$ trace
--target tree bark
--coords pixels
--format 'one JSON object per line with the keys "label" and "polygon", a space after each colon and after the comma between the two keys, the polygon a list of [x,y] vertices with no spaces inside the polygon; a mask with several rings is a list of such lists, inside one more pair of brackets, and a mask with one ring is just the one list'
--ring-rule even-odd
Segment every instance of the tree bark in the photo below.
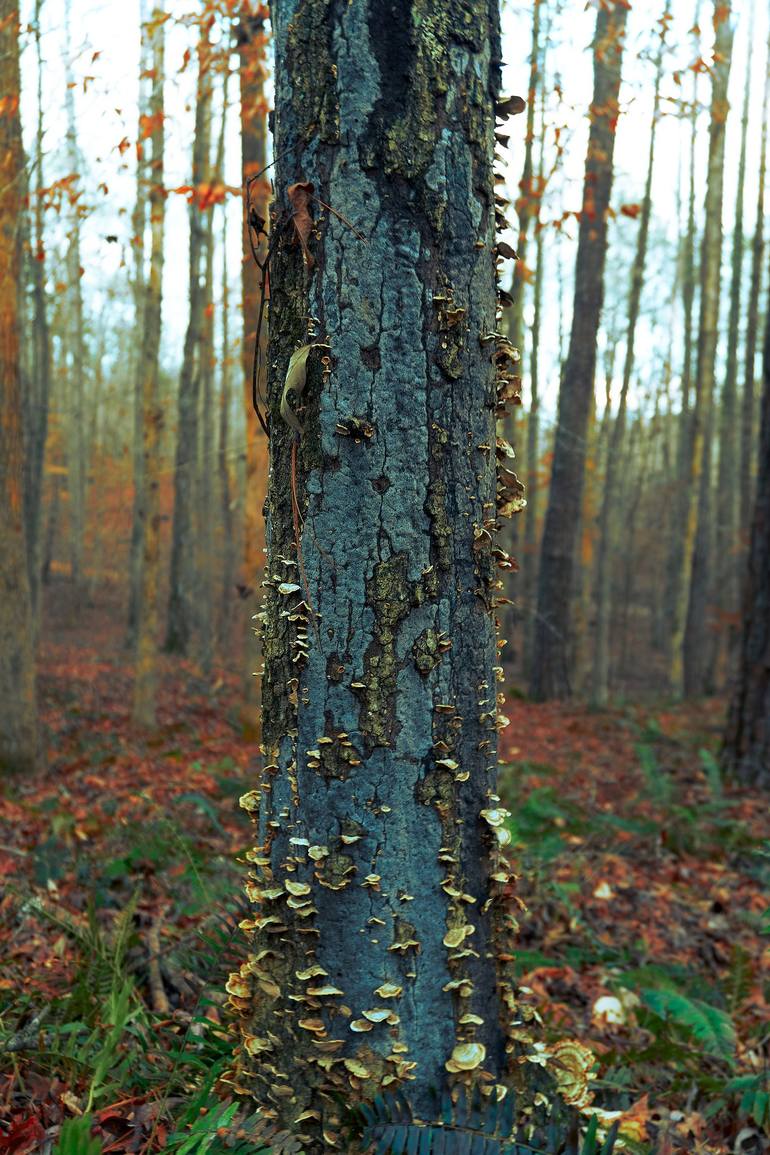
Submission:
{"label": "tree bark", "polygon": [[686,697],[693,697],[706,692],[708,685],[707,649],[709,572],[713,528],[711,505],[711,479],[714,408],[713,397],[720,308],[723,194],[726,123],[729,107],[728,92],[733,36],[730,2],[725,2],[715,10],[715,36],[709,152],[704,231],[702,244],[700,278],[701,296],[696,370],[696,398],[693,416],[693,453],[691,470],[690,505],[685,543],[685,573],[689,573],[689,590],[683,650],[683,690]]}
{"label": "tree bark", "polygon": [[[526,677],[530,671],[535,619],[535,593],[537,586],[537,538],[540,501],[539,480],[540,431],[540,340],[542,327],[545,272],[545,257],[544,234],[541,224],[542,199],[545,186],[545,99],[543,99],[537,182],[538,195],[535,219],[535,263],[533,301],[534,306],[529,363],[530,399],[527,418],[526,465],[526,505],[523,541],[524,545],[521,572],[521,585],[524,614],[523,665]],[[545,49],[542,55],[543,70],[545,61]],[[544,76],[541,90],[544,94]]]}
{"label": "tree bark", "polygon": [[524,318],[525,286],[532,277],[527,265],[529,234],[533,217],[539,210],[539,194],[534,183],[535,117],[538,87],[542,73],[541,62],[541,11],[544,0],[533,0],[533,17],[524,162],[518,197],[515,204],[519,227],[517,250],[518,259],[515,263],[511,293],[513,301],[508,318],[508,335],[514,348],[521,350],[524,343]]}
{"label": "tree bark", "polygon": [[746,325],[744,386],[741,408],[740,456],[740,497],[739,520],[742,542],[748,543],[752,508],[754,435],[756,394],[755,389],[757,342],[759,326],[759,302],[761,293],[764,262],[766,220],[765,213],[768,134],[768,118],[770,114],[770,36],[766,48],[765,81],[757,194],[756,220],[752,246],[752,262]]}
{"label": "tree bark", "polygon": [[[681,409],[678,423],[677,468],[673,506],[673,524],[666,560],[666,577],[664,599],[665,619],[668,623],[664,646],[665,665],[670,689],[675,693],[681,692],[682,672],[682,647],[689,574],[685,567],[685,549],[691,500],[689,490],[694,449],[693,444],[694,429],[692,395],[694,362],[693,345],[695,302],[697,283],[696,256],[696,152],[698,109],[698,73],[693,71],[690,117],[689,181],[687,226],[683,241],[681,255],[684,344],[681,368]],[[700,12],[700,4],[696,11],[696,28]]]}
{"label": "tree bark", "polygon": [[[205,677],[210,677],[213,666],[215,633],[213,612],[214,604],[213,556],[214,550],[214,488],[216,473],[214,466],[215,441],[214,398],[214,372],[215,362],[214,339],[214,237],[215,207],[212,203],[208,208],[205,233],[204,280],[203,296],[204,300],[200,353],[199,410],[200,451],[196,475],[198,526],[195,536],[196,611],[197,624],[195,653]],[[222,182],[225,125],[226,119],[223,111],[214,159],[210,167],[212,186]],[[226,83],[223,87],[223,107],[227,103]]]}
{"label": "tree bark", "polygon": [[741,121],[741,140],[732,245],[730,290],[726,364],[719,409],[718,475],[715,488],[715,551],[713,571],[711,578],[712,601],[720,613],[727,616],[714,637],[712,678],[719,673],[720,653],[734,654],[738,631],[732,621],[738,612],[740,599],[738,576],[738,534],[740,466],[738,427],[738,354],[740,335],[745,240],[744,235],[744,208],[750,99],[752,86],[754,47],[752,14],[748,25],[749,53]]}
{"label": "tree bark", "polygon": [[174,478],[174,501],[167,628],[165,646],[167,651],[189,656],[198,638],[195,519],[196,480],[199,449],[199,398],[201,379],[201,354],[205,301],[205,282],[206,232],[201,190],[209,176],[211,121],[211,73],[210,16],[203,14],[198,50],[198,71],[195,126],[192,163],[192,191],[189,213],[190,231],[189,254],[189,312],[179,384],[177,419],[177,439]]}
{"label": "tree bark", "polygon": [[[269,395],[270,437],[263,697],[264,772],[258,788],[241,799],[246,810],[258,812],[259,846],[248,854],[255,871],[246,889],[257,907],[245,925],[253,934],[249,960],[227,985],[243,1020],[243,1072],[262,1106],[299,1133],[308,1153],[342,1149],[341,1107],[399,1087],[423,1118],[435,1111],[431,1088],[489,1078],[489,1088],[507,1077],[505,1001],[513,997],[495,946],[507,917],[496,899],[509,873],[497,860],[504,833],[495,789],[497,728],[494,561],[490,533],[495,529],[495,355],[502,356],[496,327],[493,149],[500,52],[497,5],[486,0],[352,0],[340,8],[319,0],[275,0],[272,10],[277,66]],[[300,349],[307,354],[307,381],[290,360]]]}
{"label": "tree bark", "polygon": [[[77,201],[72,205],[71,222],[67,251],[67,270],[69,297],[69,317],[70,331],[68,343],[71,355],[68,371],[69,405],[67,465],[68,477],[71,574],[77,597],[83,596],[85,581],[84,562],[87,478],[87,448],[85,413],[85,347],[80,238],[80,219],[81,207]],[[70,28],[70,3],[65,6],[65,74],[67,84],[65,98],[67,125],[66,139],[68,162],[72,173],[80,173],[82,165],[77,142],[74,94],[75,83],[72,75]]]}
{"label": "tree bark", "polygon": [[[221,246],[222,258],[221,343],[222,348],[219,405],[219,432],[217,450],[217,468],[223,541],[222,552],[222,574],[218,634],[220,650],[224,651],[230,644],[231,636],[233,598],[235,586],[237,548],[234,519],[230,461],[231,445],[231,408],[232,400],[231,367],[230,305],[229,266],[227,254],[227,210],[224,204],[221,212],[222,226]],[[218,147],[218,170],[223,180],[225,169],[225,128],[227,123],[229,78],[229,72],[225,78],[223,94],[223,128]]]}
{"label": "tree bark", "polygon": [[622,464],[626,427],[627,400],[634,366],[636,332],[644,283],[652,205],[652,187],[655,159],[655,147],[660,110],[660,92],[666,36],[670,19],[670,4],[668,0],[660,23],[661,31],[657,60],[646,181],[642,202],[636,250],[631,275],[623,375],[617,414],[609,435],[599,526],[596,591],[596,624],[591,694],[594,705],[606,705],[609,693],[610,624],[612,599],[610,555],[612,543],[617,540],[618,471]]}
{"label": "tree bark", "polygon": [[0,771],[28,772],[35,768],[39,754],[36,701],[32,614],[24,515],[24,474],[19,334],[22,215],[24,211],[25,170],[19,109],[20,87],[19,62],[19,6],[7,3],[0,24],[0,87],[6,103],[0,122]]}
{"label": "tree bark", "polygon": [[146,279],[145,264],[148,197],[146,164],[144,154],[147,145],[144,138],[145,118],[149,113],[146,74],[150,68],[150,35],[147,28],[147,0],[140,0],[140,23],[141,33],[136,156],[136,196],[132,218],[132,235],[133,267],[132,290],[134,304],[135,346],[139,351],[134,368],[136,391],[134,397],[134,424],[132,454],[133,482],[133,501],[129,572],[128,645],[135,645],[142,560],[142,535],[144,522],[142,512],[144,502],[142,469],[144,450],[143,438],[144,408],[142,372],[138,369],[144,343],[143,324],[145,308]]}
{"label": "tree bark", "polygon": [[34,22],[37,80],[37,119],[35,139],[35,158],[36,184],[33,210],[34,250],[31,263],[33,304],[32,371],[26,398],[24,455],[25,459],[25,526],[32,611],[36,636],[38,632],[41,559],[41,535],[43,472],[47,436],[51,373],[51,349],[45,284],[46,278],[46,261],[43,199],[40,192],[44,185],[44,159],[43,148],[44,128],[42,90],[43,68],[40,31],[42,0],[36,0]]}
{"label": "tree bark", "polygon": [[598,11],[594,47],[594,87],[576,267],[573,318],[569,350],[561,382],[550,492],[542,543],[537,614],[530,693],[538,700],[568,696],[570,692],[569,653],[570,612],[574,585],[574,561],[586,464],[586,440],[594,390],[597,333],[603,305],[603,281],[607,241],[607,215],[613,180],[613,160],[627,4],[625,0],[611,0]]}
{"label": "tree bark", "polygon": [[151,231],[149,274],[144,294],[143,341],[139,364],[143,418],[142,504],[140,509],[142,550],[138,589],[135,678],[132,717],[135,725],[144,729],[154,729],[156,722],[158,671],[160,541],[161,512],[160,505],[160,487],[161,473],[160,446],[163,418],[159,382],[159,358],[161,331],[164,242],[165,194],[163,183],[164,115],[164,13],[157,9],[152,13],[150,39],[152,46],[153,72],[150,113],[152,117],[149,208]]}
{"label": "tree bark", "polygon": [[756,500],[750,541],[748,571],[744,597],[744,611],[739,676],[730,707],[723,758],[726,766],[745,786],[766,788],[770,783],[770,583],[767,578],[770,571],[770,312],[768,310],[764,341],[762,413]]}

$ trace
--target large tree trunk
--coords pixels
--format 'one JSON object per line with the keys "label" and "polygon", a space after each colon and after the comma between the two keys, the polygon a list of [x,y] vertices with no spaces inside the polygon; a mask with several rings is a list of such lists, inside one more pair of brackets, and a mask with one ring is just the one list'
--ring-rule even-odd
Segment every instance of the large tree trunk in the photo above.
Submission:
{"label": "large tree trunk", "polygon": [[770,572],[770,311],[767,313],[764,349],[764,378],[757,492],[749,554],[748,576],[745,589],[743,631],[738,682],[731,704],[724,753],[725,764],[747,786],[770,787],[770,582],[767,577]]}
{"label": "large tree trunk", "polygon": [[598,11],[594,47],[594,87],[577,256],[573,318],[569,350],[561,382],[550,492],[542,545],[531,686],[532,696],[539,700],[570,695],[569,632],[575,555],[585,473],[586,441],[594,391],[597,334],[602,310],[608,210],[613,178],[613,160],[624,34],[627,14],[626,0],[609,0]]}
{"label": "large tree trunk", "polygon": [[163,187],[164,113],[164,16],[156,9],[151,18],[152,31],[153,73],[150,113],[152,120],[149,207],[151,230],[150,268],[144,296],[143,341],[139,369],[141,384],[143,420],[142,503],[140,510],[142,551],[138,588],[136,649],[136,669],[133,705],[133,722],[142,728],[151,729],[156,724],[157,673],[159,617],[160,531],[161,522],[160,493],[161,468],[160,447],[163,416],[159,383],[159,358],[161,331],[164,248],[165,191]]}
{"label": "large tree trunk", "polygon": [[[496,3],[485,0],[352,1],[338,8],[322,0],[275,0],[272,10],[277,66],[269,397],[271,466],[267,507],[269,560],[264,622],[263,734],[265,765],[260,786],[241,800],[247,810],[258,810],[259,847],[251,852],[252,954],[227,986],[244,1021],[242,1074],[263,1106],[301,1134],[308,1153],[344,1149],[340,1107],[399,1087],[422,1117],[436,1110],[430,1089],[488,1078],[487,1089],[505,1077],[509,987],[495,948],[496,930],[507,918],[496,898],[509,874],[499,860],[500,811],[495,791],[497,734],[495,608],[497,581],[490,534],[495,528],[495,367],[510,355],[496,334],[493,138],[500,51]],[[514,481],[502,474],[504,500]]]}
{"label": "large tree trunk", "polygon": [[201,191],[208,179],[210,158],[212,76],[211,71],[210,16],[203,14],[199,46],[195,128],[192,162],[192,190],[189,214],[190,229],[189,252],[189,318],[185,338],[178,396],[176,455],[174,477],[174,503],[166,645],[167,651],[189,656],[198,637],[195,519],[196,480],[199,448],[199,398],[201,379],[201,355],[205,301],[206,226]]}
{"label": "large tree trunk", "polygon": [[0,771],[28,771],[34,768],[39,752],[36,703],[32,613],[25,532],[23,488],[24,477],[19,336],[21,242],[24,184],[24,162],[19,111],[20,82],[19,69],[19,8],[11,3],[5,5],[0,23],[0,89],[8,102],[0,121]]}
{"label": "large tree trunk", "polygon": [[660,91],[666,35],[670,18],[670,2],[667,2],[661,22],[660,41],[656,64],[656,72],[646,180],[642,204],[637,244],[631,275],[626,336],[626,349],[618,411],[609,436],[599,524],[596,593],[596,628],[592,675],[592,701],[598,705],[606,705],[609,689],[610,625],[612,601],[610,551],[617,538],[618,490],[618,472],[621,467],[626,428],[627,401],[634,365],[636,333],[644,281],[652,206],[652,186],[655,158],[655,147],[660,110]]}
{"label": "large tree trunk", "polygon": [[685,544],[685,573],[690,575],[683,652],[683,688],[686,698],[704,693],[708,687],[707,640],[709,575],[713,529],[711,505],[711,480],[714,409],[713,399],[720,310],[724,161],[729,79],[733,37],[730,2],[725,2],[715,10],[715,36],[709,152],[704,231],[702,244],[700,278],[701,294],[696,373],[696,398],[693,417],[690,505]]}

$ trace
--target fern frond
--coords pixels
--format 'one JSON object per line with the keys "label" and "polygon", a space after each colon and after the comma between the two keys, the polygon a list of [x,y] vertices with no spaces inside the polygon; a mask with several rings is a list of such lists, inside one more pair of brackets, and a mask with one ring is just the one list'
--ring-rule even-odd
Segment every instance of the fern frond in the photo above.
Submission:
{"label": "fern frond", "polygon": [[642,991],[642,999],[647,1007],[662,1019],[672,1022],[693,1036],[705,1050],[727,1061],[733,1061],[735,1046],[735,1027],[729,1014],[708,1003],[687,997],[678,991],[666,988]]}

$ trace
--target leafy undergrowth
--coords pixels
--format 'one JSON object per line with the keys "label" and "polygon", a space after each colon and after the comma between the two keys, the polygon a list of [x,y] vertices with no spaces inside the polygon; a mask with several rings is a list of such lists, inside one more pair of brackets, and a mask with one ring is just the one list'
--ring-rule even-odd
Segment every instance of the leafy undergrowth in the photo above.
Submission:
{"label": "leafy undergrowth", "polygon": [[[187,1155],[264,1151],[259,1120],[225,1091],[232,1042],[223,1005],[224,981],[241,951],[238,858],[251,839],[250,828],[235,800],[251,782],[254,751],[241,741],[235,716],[237,679],[223,674],[207,686],[177,659],[165,662],[159,733],[148,743],[129,729],[130,678],[116,628],[86,615],[82,625],[46,648],[39,687],[49,753],[48,770],[31,780],[4,783],[0,804],[0,1153],[68,1155],[166,1151]],[[597,1055],[596,1105],[611,1110],[628,1108],[662,1151],[760,1152],[770,1124],[768,1065],[770,951],[764,938],[770,866],[767,805],[722,782],[712,755],[714,709],[653,715],[629,710],[596,714],[580,708],[510,703],[501,793],[510,811],[522,901],[519,974],[544,1021],[545,1042],[567,1037],[588,1043]]]}
{"label": "leafy undergrowth", "polygon": [[511,701],[505,710],[512,723],[504,733],[501,796],[511,812],[512,847],[520,875],[515,894],[528,908],[520,919],[518,978],[544,1019],[546,1039],[578,1038],[596,1053],[596,1105],[625,1110],[646,1127],[646,1138],[667,1151],[762,1152],[770,1148],[770,815],[767,798],[741,790],[722,778],[717,759],[721,710],[719,703],[655,713],[638,709],[595,712],[582,708]]}

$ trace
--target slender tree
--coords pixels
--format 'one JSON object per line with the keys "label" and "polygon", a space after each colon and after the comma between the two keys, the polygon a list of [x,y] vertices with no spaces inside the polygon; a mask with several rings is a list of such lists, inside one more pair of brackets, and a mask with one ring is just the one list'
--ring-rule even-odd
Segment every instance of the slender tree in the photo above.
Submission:
{"label": "slender tree", "polygon": [[759,327],[759,306],[764,262],[766,221],[765,217],[768,123],[770,116],[770,36],[766,48],[765,73],[766,83],[763,103],[755,226],[752,244],[751,276],[746,318],[744,385],[741,408],[740,451],[740,495],[739,522],[742,541],[748,541],[752,504],[752,476],[756,396],[755,389],[757,338]]}
{"label": "slender tree", "polygon": [[[683,321],[683,351],[681,367],[681,407],[677,428],[677,449],[672,518],[672,526],[666,560],[664,599],[664,617],[668,625],[664,640],[665,665],[670,689],[675,692],[681,692],[682,668],[682,651],[689,573],[686,568],[686,548],[690,510],[690,486],[694,447],[693,442],[695,427],[693,419],[694,325],[697,282],[696,241],[696,193],[698,185],[696,158],[699,107],[699,72],[693,68],[691,82],[691,95],[687,116],[689,123],[689,142],[687,220],[680,251]],[[697,0],[694,29],[699,29],[701,2]]]}
{"label": "slender tree", "polygon": [[163,185],[164,161],[164,25],[166,18],[161,9],[153,12],[148,30],[152,51],[152,88],[149,107],[152,126],[148,170],[150,185],[148,204],[151,230],[149,275],[144,296],[143,339],[138,368],[142,382],[143,438],[141,532],[142,550],[138,591],[136,646],[136,670],[133,703],[133,720],[136,725],[151,730],[156,724],[157,692],[157,655],[159,639],[160,513],[160,444],[163,416],[159,385],[159,353],[160,349],[164,252],[165,193]]}
{"label": "slender tree", "polygon": [[550,492],[542,543],[537,616],[535,630],[531,692],[536,699],[568,696],[570,689],[569,660],[569,625],[577,542],[586,460],[586,442],[594,391],[597,336],[603,301],[603,282],[607,240],[607,216],[613,180],[613,161],[624,36],[629,0],[608,0],[598,10],[594,46],[594,90],[577,253],[573,316],[569,350],[561,382]]}
{"label": "slender tree", "polygon": [[525,286],[532,276],[527,264],[530,230],[533,218],[538,210],[539,196],[534,175],[535,123],[538,87],[542,82],[542,20],[543,0],[533,0],[533,15],[524,163],[518,198],[515,205],[519,226],[517,253],[512,290],[513,302],[508,319],[508,335],[514,347],[520,350],[524,342],[524,322]]}
{"label": "slender tree", "polygon": [[[263,510],[267,481],[267,440],[255,413],[253,399],[255,370],[258,391],[262,391],[268,332],[266,299],[269,287],[263,285],[262,269],[267,253],[266,235],[259,223],[268,220],[269,183],[265,174],[267,159],[267,107],[264,87],[267,7],[260,3],[244,5],[240,12],[237,34],[241,115],[242,179],[247,190],[243,226],[242,298],[243,316],[242,371],[245,418],[245,487],[243,507],[243,578],[240,586],[244,611],[247,643],[244,649],[242,723],[244,737],[253,740],[259,737],[258,680],[256,676],[260,655],[253,620],[258,607],[257,595],[264,566]],[[253,259],[252,243],[255,247],[259,263]]]}
{"label": "slender tree", "polygon": [[219,417],[219,432],[217,450],[217,466],[223,540],[222,575],[219,621],[219,648],[224,648],[229,641],[233,615],[232,611],[236,569],[236,528],[233,513],[233,489],[230,465],[231,443],[231,411],[232,399],[230,339],[230,298],[228,276],[226,211],[223,215],[221,332],[221,344],[222,350],[220,376]]}
{"label": "slender tree", "polygon": [[696,369],[696,396],[693,417],[690,511],[685,544],[685,573],[690,575],[683,653],[683,691],[688,698],[703,693],[707,687],[707,625],[709,578],[712,533],[711,480],[714,409],[713,401],[719,321],[722,256],[722,225],[726,123],[729,107],[728,90],[734,30],[730,2],[716,5],[714,16],[715,35],[708,168],[704,229],[701,252],[700,283],[701,294]]}
{"label": "slender tree", "polygon": [[[496,368],[511,364],[511,346],[498,336],[495,285],[494,117],[500,54],[497,5],[484,0],[372,3],[355,0],[336,10],[323,0],[276,0],[271,9],[276,46],[276,123],[268,399],[270,438],[263,698],[264,773],[242,804],[260,815],[248,891],[257,906],[245,925],[253,933],[249,960],[227,985],[243,1020],[243,1073],[264,1109],[296,1131],[309,1154],[352,1149],[341,1130],[343,1106],[398,1087],[425,1120],[437,1111],[432,1091],[477,1083],[493,1091],[507,1076],[505,1003],[513,998],[495,942],[507,919],[496,897],[510,875],[498,858],[504,817],[495,790],[497,728],[494,561]],[[498,479],[500,511],[516,503],[516,481],[504,470]]]}
{"label": "slender tree", "polygon": [[211,70],[210,15],[205,10],[200,19],[201,26],[197,52],[198,66],[195,125],[192,162],[192,188],[189,211],[190,236],[189,247],[189,312],[179,384],[170,578],[166,641],[167,651],[190,655],[196,641],[200,642],[196,601],[195,500],[200,431],[199,424],[199,401],[201,378],[201,350],[204,320],[206,264],[206,212],[203,191],[209,180],[210,153],[212,77]]}
{"label": "slender tree", "polygon": [[[68,346],[70,356],[68,376],[68,419],[67,478],[69,496],[70,552],[72,578],[78,598],[82,595],[85,579],[84,564],[87,475],[86,402],[86,354],[85,341],[80,228],[82,207],[77,195],[73,199],[67,248],[68,308],[69,323]],[[74,94],[75,84],[72,68],[71,7],[69,1],[65,7],[65,69],[66,91],[65,95],[67,160],[72,174],[79,174],[82,169],[82,159],[78,145]]]}
{"label": "slender tree", "polygon": [[544,44],[540,67],[541,117],[537,172],[535,180],[536,202],[534,221],[535,243],[535,261],[533,295],[533,317],[528,368],[529,372],[530,394],[527,419],[526,460],[526,487],[527,501],[523,540],[524,544],[521,580],[521,594],[524,611],[524,631],[523,654],[525,672],[530,670],[534,622],[534,606],[537,572],[536,550],[540,496],[538,472],[540,449],[540,344],[542,327],[545,274],[545,253],[542,203],[546,181],[545,163],[546,145],[545,88],[545,67],[546,53]]}
{"label": "slender tree", "polygon": [[725,764],[746,786],[770,786],[770,652],[770,551],[770,311],[767,312],[764,342],[762,413],[756,500],[750,540],[747,580],[745,588],[743,628],[738,679],[731,703],[723,755]]}
{"label": "slender tree", "polygon": [[0,127],[0,589],[0,770],[25,772],[34,769],[39,753],[36,704],[32,612],[25,532],[23,488],[24,476],[19,335],[22,216],[24,211],[25,171],[20,120],[19,27],[18,5],[6,3],[0,21],[0,83],[4,104]]}
{"label": "slender tree", "polygon": [[51,374],[51,348],[46,291],[46,260],[43,191],[44,183],[44,115],[42,85],[44,69],[41,46],[41,20],[42,0],[36,0],[34,12],[34,31],[36,56],[37,114],[34,151],[35,171],[35,185],[32,214],[33,236],[33,258],[31,262],[32,298],[32,359],[30,379],[24,396],[25,460],[25,527],[29,564],[29,575],[33,617],[37,630],[41,559],[41,534],[43,471],[47,435]]}
{"label": "slender tree", "polygon": [[[141,360],[143,341],[142,325],[144,320],[146,285],[146,235],[148,204],[148,182],[146,160],[146,134],[148,130],[149,108],[148,74],[150,70],[150,36],[147,23],[147,0],[140,0],[140,45],[138,111],[136,154],[136,193],[132,218],[132,235],[131,242],[133,259],[132,282],[131,286],[134,306],[135,344],[138,350],[137,361]],[[133,495],[132,526],[130,550],[128,630],[129,644],[135,639],[142,560],[142,535],[144,523],[142,512],[144,502],[142,469],[144,449],[143,441],[144,409],[142,373],[137,369],[134,374],[135,379],[133,443],[132,447]]]}
{"label": "slender tree", "polygon": [[[741,332],[741,312],[745,243],[744,210],[750,101],[752,88],[754,49],[753,9],[747,26],[749,46],[741,124],[741,139],[732,245],[726,365],[720,399],[718,431],[718,478],[715,488],[715,553],[712,578],[712,601],[724,614],[737,614],[739,607],[739,587],[737,557],[740,480],[738,386],[738,355]],[[736,631],[732,627],[727,631],[721,630],[715,637],[714,666],[725,641],[729,652],[734,649]]]}
{"label": "slender tree", "polygon": [[[215,482],[218,474],[214,468],[215,438],[214,406],[215,328],[214,276],[216,200],[218,192],[208,207],[205,230],[203,266],[204,270],[203,295],[204,301],[199,364],[199,415],[200,447],[196,480],[197,529],[195,535],[195,553],[197,640],[196,653],[205,677],[211,673],[214,653],[215,631],[213,619],[214,595],[213,564]],[[210,185],[215,190],[223,184],[222,177],[226,120],[227,86],[227,70],[222,94],[223,104],[216,147],[210,166]]]}
{"label": "slender tree", "polygon": [[[219,416],[219,431],[217,449],[217,467],[223,540],[222,559],[222,577],[219,622],[219,643],[222,648],[228,644],[232,620],[233,594],[235,587],[236,559],[236,528],[233,513],[233,492],[230,467],[231,439],[231,407],[232,403],[229,266],[227,252],[227,227],[228,215],[225,202],[221,214],[222,226],[221,243],[222,263],[221,338]],[[225,134],[228,106],[229,72],[225,77],[222,131],[218,147],[219,169],[222,179],[225,171]]]}
{"label": "slender tree", "polygon": [[671,19],[671,6],[668,0],[659,23],[660,32],[657,58],[645,188],[642,200],[636,249],[631,272],[625,354],[618,410],[609,435],[600,513],[596,587],[596,625],[592,674],[592,700],[601,706],[606,703],[609,690],[610,623],[611,611],[611,543],[616,540],[618,473],[622,467],[628,395],[635,363],[636,333],[644,284],[652,206],[652,190],[657,132],[660,115],[660,95],[666,37]]}

